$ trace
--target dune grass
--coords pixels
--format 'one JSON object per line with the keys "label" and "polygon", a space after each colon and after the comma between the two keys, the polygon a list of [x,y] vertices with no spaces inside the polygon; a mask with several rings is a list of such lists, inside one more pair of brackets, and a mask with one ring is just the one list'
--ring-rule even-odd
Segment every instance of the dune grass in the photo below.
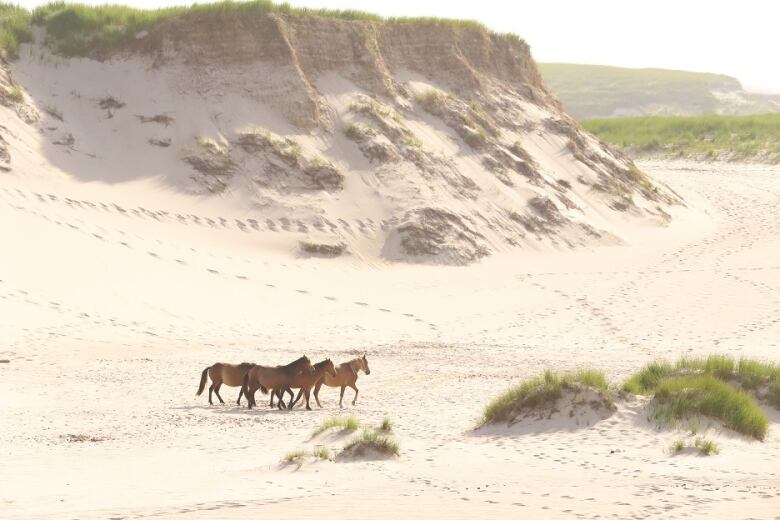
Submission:
{"label": "dune grass", "polygon": [[354,454],[359,454],[367,451],[372,450],[384,455],[397,456],[400,450],[397,442],[383,434],[369,429],[364,429],[359,437],[352,440],[344,447],[344,451]]}
{"label": "dune grass", "polygon": [[358,419],[353,416],[349,416],[345,417],[341,416],[334,416],[336,417],[331,417],[323,421],[313,432],[311,437],[314,437],[330,429],[338,429],[342,431],[356,431],[360,425]]}
{"label": "dune grass", "polygon": [[393,424],[392,420],[388,417],[384,417],[379,427],[379,430],[383,432],[391,432],[393,429]]}
{"label": "dune grass", "polygon": [[307,456],[307,452],[301,449],[289,452],[282,458],[283,462],[289,464],[295,464],[301,466],[303,462]]}
{"label": "dune grass", "polygon": [[767,417],[749,394],[737,389],[709,374],[673,377],[662,380],[655,389],[653,418],[661,425],[673,425],[696,416],[704,416],[720,420],[725,426],[735,431],[761,440],[765,438],[769,423]]}
{"label": "dune grass", "polygon": [[673,442],[670,448],[671,454],[676,454],[688,447],[699,449],[700,454],[707,456],[718,454],[720,451],[718,446],[714,441],[701,437],[697,437],[692,444],[688,444],[684,439],[679,439]]}
{"label": "dune grass", "polygon": [[330,452],[328,448],[324,446],[320,446],[315,448],[312,453],[314,457],[318,458],[322,460],[330,460]]}
{"label": "dune grass", "polygon": [[706,357],[684,357],[673,363],[662,361],[654,361],[644,366],[635,374],[623,383],[622,388],[626,392],[645,395],[652,394],[665,379],[690,375],[711,375],[722,381],[734,383],[746,390],[756,390],[763,386],[768,386],[770,395],[772,386],[780,383],[780,365],[773,363],[747,358],[736,359],[726,355],[711,355]]}
{"label": "dune grass", "polygon": [[542,375],[529,379],[505,392],[488,404],[484,411],[479,424],[483,425],[491,423],[511,421],[516,415],[524,410],[532,409],[553,404],[562,394],[563,389],[574,384],[580,384],[591,388],[607,395],[608,391],[608,384],[602,371],[587,369],[560,374],[547,369]]}
{"label": "dune grass", "polygon": [[446,27],[456,30],[487,33],[506,40],[525,44],[517,35],[490,32],[483,24],[475,21],[427,17],[384,18],[375,14],[359,10],[342,10],[293,7],[286,3],[275,3],[269,0],[228,1],[153,9],[140,9],[118,4],[90,5],[77,3],[51,2],[29,11],[23,8],[9,4],[0,4],[0,47],[14,57],[20,43],[30,41],[32,36],[31,25],[40,25],[46,28],[48,45],[58,53],[68,56],[82,56],[94,51],[107,51],[132,41],[139,32],[152,29],[156,25],[174,17],[187,16],[216,19],[229,17],[233,20],[244,20],[248,17],[272,13],[288,16],[312,16],[383,23],[424,25],[430,27]]}
{"label": "dune grass", "polygon": [[19,6],[7,3],[0,3],[0,51],[5,51],[10,58],[14,58],[18,56],[18,49],[20,44],[31,41],[32,37],[31,18],[30,12]]}
{"label": "dune grass", "polygon": [[607,119],[594,119],[582,121],[584,127],[608,143],[616,146],[631,154],[672,156],[707,159],[748,160],[759,158],[767,162],[780,163],[780,114],[762,114],[739,116],[674,116],[666,117],[656,116]]}

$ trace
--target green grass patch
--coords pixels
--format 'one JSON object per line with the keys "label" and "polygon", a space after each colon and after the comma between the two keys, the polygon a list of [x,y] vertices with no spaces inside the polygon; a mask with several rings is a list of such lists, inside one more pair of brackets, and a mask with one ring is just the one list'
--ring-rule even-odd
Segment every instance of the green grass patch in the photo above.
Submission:
{"label": "green grass patch", "polygon": [[737,116],[656,116],[607,119],[593,119],[582,121],[583,126],[603,140],[631,154],[673,156],[706,159],[749,160],[759,158],[768,162],[780,163],[780,113]]}
{"label": "green grass patch", "polygon": [[32,40],[32,24],[45,27],[47,32],[47,43],[54,51],[67,56],[83,56],[95,52],[111,51],[133,41],[139,32],[152,29],[157,25],[172,18],[185,16],[208,20],[228,20],[243,21],[254,16],[263,16],[271,13],[288,17],[299,17],[312,16],[388,24],[411,24],[425,26],[431,29],[442,27],[456,31],[486,34],[525,46],[527,45],[517,35],[493,33],[477,21],[424,17],[385,18],[369,12],[357,10],[340,10],[293,7],[286,3],[277,3],[267,0],[228,1],[153,9],[140,9],[118,4],[90,5],[76,3],[54,2],[35,8],[32,12],[11,4],[0,4],[0,48],[14,58],[20,44]]}
{"label": "green grass patch", "polygon": [[11,58],[17,58],[19,45],[32,40],[31,16],[29,11],[17,5],[6,3],[0,3],[0,51],[4,51]]}
{"label": "green grass patch", "polygon": [[752,397],[709,374],[675,377],[662,380],[655,390],[653,418],[661,425],[673,425],[696,416],[704,416],[719,420],[727,427],[733,430],[758,439],[764,439],[768,429],[768,419]]}
{"label": "green grass patch", "polygon": [[341,431],[356,431],[360,425],[358,419],[353,416],[341,417],[343,416],[335,416],[337,417],[332,417],[325,420],[312,432],[312,437],[316,436],[330,429],[337,429]]}
{"label": "green grass patch", "polygon": [[646,395],[654,393],[662,381],[671,377],[677,377],[691,375],[711,375],[722,381],[733,383],[746,390],[759,390],[766,386],[770,389],[775,384],[780,382],[780,364],[745,358],[737,359],[723,355],[711,355],[704,357],[684,357],[673,363],[662,361],[654,361],[644,366],[635,374],[623,383],[622,389],[629,393]]}
{"label": "green grass patch", "polygon": [[562,374],[547,370],[542,375],[527,380],[503,393],[486,406],[479,425],[498,422],[509,422],[521,412],[553,404],[556,400],[560,398],[564,389],[573,385],[578,384],[589,387],[602,393],[606,396],[608,391],[608,384],[602,371],[586,369]]}

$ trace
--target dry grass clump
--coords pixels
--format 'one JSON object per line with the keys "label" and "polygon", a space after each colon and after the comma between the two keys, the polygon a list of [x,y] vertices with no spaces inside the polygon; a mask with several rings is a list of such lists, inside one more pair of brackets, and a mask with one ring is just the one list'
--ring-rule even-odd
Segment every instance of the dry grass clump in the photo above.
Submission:
{"label": "dry grass clump", "polygon": [[299,246],[302,252],[310,255],[328,258],[333,258],[343,255],[347,248],[347,244],[342,242],[331,244],[306,241],[299,241]]}
{"label": "dry grass clump", "polygon": [[532,378],[510,389],[493,400],[484,410],[480,425],[499,422],[510,422],[517,416],[526,411],[553,405],[562,395],[563,390],[573,388],[580,385],[594,390],[611,403],[608,384],[602,371],[585,369],[574,372],[559,374],[547,369],[543,375]]}
{"label": "dry grass clump", "polygon": [[388,417],[384,417],[378,429],[384,432],[391,432],[393,429],[393,424],[392,420]]}
{"label": "dry grass clump", "polygon": [[446,95],[434,89],[430,89],[419,93],[415,97],[416,102],[421,105],[423,109],[432,114],[439,116],[443,115],[446,107]]}
{"label": "dry grass clump", "polygon": [[5,98],[9,99],[12,103],[22,103],[24,100],[24,96],[21,88],[17,85],[13,85],[6,90]]}

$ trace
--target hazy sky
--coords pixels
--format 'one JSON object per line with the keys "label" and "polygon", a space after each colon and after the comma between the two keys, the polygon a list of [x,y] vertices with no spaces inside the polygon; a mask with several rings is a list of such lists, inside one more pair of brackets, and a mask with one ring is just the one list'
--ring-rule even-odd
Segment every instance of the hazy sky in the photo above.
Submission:
{"label": "hazy sky", "polygon": [[[780,2],[773,0],[655,0],[651,2],[622,0],[559,0],[509,1],[485,0],[462,2],[450,0],[290,0],[290,5],[365,10],[388,16],[432,16],[475,19],[500,32],[515,32],[530,43],[535,60],[544,61],[603,64],[638,67],[658,67],[723,73],[735,76],[750,88],[780,92],[780,65],[777,54],[780,49]],[[112,0],[112,2],[150,8],[165,5],[189,3],[175,0]],[[22,5],[31,7],[45,2],[37,0],[21,0]],[[88,3],[105,3],[89,0],[79,0]]]}

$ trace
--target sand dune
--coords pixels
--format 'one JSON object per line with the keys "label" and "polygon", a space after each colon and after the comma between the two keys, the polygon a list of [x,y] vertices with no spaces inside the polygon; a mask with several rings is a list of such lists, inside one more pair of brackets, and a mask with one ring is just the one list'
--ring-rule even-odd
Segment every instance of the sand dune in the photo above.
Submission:
{"label": "sand dune", "polygon": [[[1,380],[4,459],[0,472],[4,518],[241,517],[254,513],[289,518],[322,516],[411,517],[535,516],[554,517],[773,517],[780,504],[777,411],[767,441],[755,442],[718,430],[707,433],[722,446],[718,457],[670,456],[667,449],[680,432],[658,431],[646,420],[642,401],[618,402],[617,413],[589,427],[472,431],[484,403],[509,385],[544,368],[601,367],[616,381],[656,356],[716,352],[775,359],[780,323],[775,312],[780,302],[777,201],[780,178],[773,168],[646,164],[646,169],[684,195],[690,207],[668,228],[636,232],[630,245],[574,252],[509,254],[467,268],[368,264],[342,259],[302,259],[266,246],[287,231],[219,223],[219,203],[174,196],[151,201],[146,191],[64,181],[56,183],[5,177],[0,192],[4,250],[0,260]],[[337,451],[340,439],[309,440],[311,431],[324,419],[338,413],[338,390],[322,390],[323,410],[289,413],[210,405],[194,395],[201,369],[218,360],[282,363],[305,352],[312,358],[347,359],[367,350],[373,374],[359,377],[359,404],[344,411],[374,426],[386,415],[393,419],[402,454],[396,461],[307,462],[299,469],[278,464],[285,452],[322,443]],[[222,395],[229,404],[238,390],[223,387]],[[201,216],[201,223],[175,217],[176,213]]]}

